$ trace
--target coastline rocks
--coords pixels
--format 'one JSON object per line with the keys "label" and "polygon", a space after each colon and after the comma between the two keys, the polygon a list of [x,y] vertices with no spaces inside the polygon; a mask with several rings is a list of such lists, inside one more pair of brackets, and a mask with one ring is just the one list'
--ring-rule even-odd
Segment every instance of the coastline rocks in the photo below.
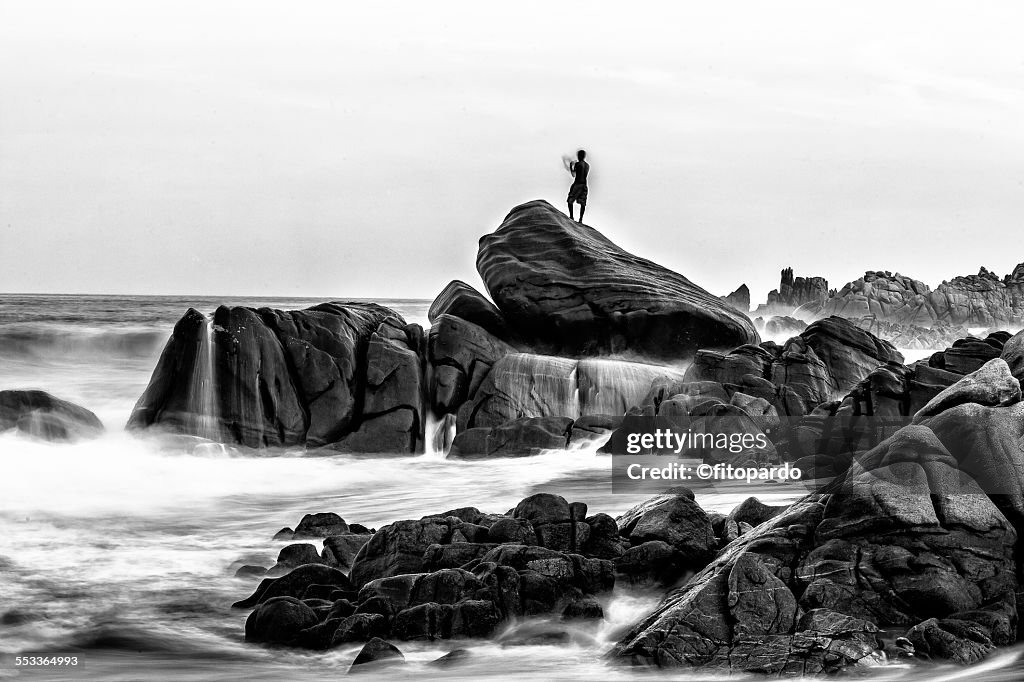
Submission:
{"label": "coastline rocks", "polygon": [[155,427],[251,447],[323,446],[346,440],[339,446],[345,450],[414,452],[421,447],[423,423],[419,379],[422,375],[422,329],[405,323],[394,311],[371,303],[326,303],[299,311],[220,306],[210,320],[192,308],[178,321],[145,392],[136,405],[126,428],[133,430]]}
{"label": "coastline rocks", "polygon": [[780,287],[769,292],[767,296],[767,302],[758,306],[755,315],[788,315],[796,309],[804,305],[822,305],[830,294],[827,280],[821,277],[794,277],[794,270],[788,267],[781,270]]}
{"label": "coastline rocks", "polygon": [[1024,269],[1020,265],[1002,279],[982,267],[977,275],[958,277],[943,282],[933,291],[922,282],[896,273],[869,271],[862,277],[848,284],[821,304],[809,303],[797,309],[795,317],[810,317],[837,315],[848,318],[861,318],[869,316],[886,321],[917,326],[930,327],[937,323],[976,327],[990,327],[1003,326],[1017,328],[1024,326]]}
{"label": "coastline rocks", "polygon": [[911,627],[929,618],[963,618],[979,625],[989,637],[1008,630],[1004,624],[1015,621],[1016,568],[1013,558],[1017,536],[1012,526],[972,480],[960,480],[950,487],[951,477],[959,477],[955,460],[928,428],[910,425],[870,452],[829,493],[813,494],[732,542],[708,567],[668,598],[619,642],[612,654],[617,658],[666,667],[689,666],[777,674],[811,674],[837,671],[851,666],[881,663],[886,656],[876,626]]}
{"label": "coastline rocks", "polygon": [[511,327],[540,351],[577,355],[631,352],[652,357],[674,359],[690,357],[696,350],[731,347],[760,341],[749,318],[677,273],[624,251],[596,230],[569,219],[545,201],[534,201],[513,208],[497,231],[481,238],[476,265],[490,295]]}
{"label": "coastline rocks", "polygon": [[311,608],[295,597],[281,596],[269,600],[258,606],[248,617],[245,624],[245,640],[252,643],[289,644],[299,636],[302,631],[315,626],[320,622],[312,608]]}
{"label": "coastline rocks", "polygon": [[442,315],[450,315],[478,326],[498,338],[508,338],[510,333],[504,318],[498,308],[473,287],[459,280],[452,280],[433,301],[428,312],[428,319],[435,324]]}
{"label": "coastline rocks", "polygon": [[48,442],[71,442],[99,437],[104,431],[103,425],[96,415],[89,410],[40,390],[2,390],[0,394],[0,432],[11,429],[16,429],[20,432]]}

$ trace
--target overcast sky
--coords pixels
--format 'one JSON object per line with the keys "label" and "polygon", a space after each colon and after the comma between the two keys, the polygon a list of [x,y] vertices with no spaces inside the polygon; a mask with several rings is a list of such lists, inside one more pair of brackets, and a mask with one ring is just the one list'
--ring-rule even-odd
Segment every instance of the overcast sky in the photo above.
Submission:
{"label": "overcast sky", "polygon": [[800,275],[821,274],[836,287],[870,269],[898,270],[931,284],[985,265],[1002,275],[1024,259],[1024,15],[1018,2],[844,2],[558,3],[412,2],[32,2],[0,0],[0,292],[55,292],[430,298],[453,277],[480,286],[474,265],[477,243],[515,204],[542,197],[562,209],[570,181],[559,157],[583,145],[593,164],[588,222],[625,247],[682,273],[717,295],[748,282],[757,302],[777,283],[779,270],[789,264]]}

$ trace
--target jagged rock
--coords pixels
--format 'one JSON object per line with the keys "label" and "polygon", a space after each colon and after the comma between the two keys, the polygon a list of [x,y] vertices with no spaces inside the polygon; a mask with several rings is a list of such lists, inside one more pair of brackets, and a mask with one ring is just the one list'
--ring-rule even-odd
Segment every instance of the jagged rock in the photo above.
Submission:
{"label": "jagged rock", "polygon": [[728,305],[747,316],[750,310],[750,292],[746,284],[741,284],[734,292],[721,298]]}
{"label": "jagged rock", "polygon": [[626,252],[594,229],[571,220],[545,201],[534,201],[513,208],[497,231],[481,239],[476,265],[490,295],[511,326],[537,347],[554,353],[581,354],[632,352],[662,358],[684,358],[700,348],[725,348],[760,341],[750,319],[678,274]]}
{"label": "jagged rock", "polygon": [[376,670],[381,664],[399,664],[405,662],[405,657],[398,648],[378,637],[375,637],[365,644],[351,664],[350,673],[360,671],[356,666],[371,664],[378,664],[371,667]]}
{"label": "jagged rock", "polygon": [[837,315],[848,318],[860,318],[870,316],[887,321],[929,327],[939,323],[976,327],[1003,326],[1017,328],[1024,326],[1024,273],[1019,265],[1012,274],[1000,279],[984,268],[976,275],[954,278],[941,284],[933,291],[924,283],[896,273],[868,271],[862,278],[849,283],[821,304],[806,304],[796,311],[797,315],[807,317]]}
{"label": "jagged rock", "polygon": [[459,280],[452,280],[433,301],[428,312],[428,318],[433,324],[443,315],[450,315],[467,321],[476,325],[499,338],[508,338],[510,333],[504,318],[498,308],[473,287]]}
{"label": "jagged rock", "polygon": [[516,419],[496,427],[478,427],[465,430],[455,436],[448,458],[459,458],[514,457],[535,455],[547,450],[564,450],[568,445],[574,420],[566,417],[537,417]]}
{"label": "jagged rock", "polygon": [[22,433],[51,442],[71,442],[98,437],[104,432],[103,424],[93,412],[40,390],[2,390],[0,394],[0,432],[10,429],[16,429]]}
{"label": "jagged rock", "polygon": [[736,348],[725,354],[712,351],[700,350],[695,354],[692,365],[685,372],[684,381],[690,382],[701,381],[712,381],[721,384],[739,384],[745,374],[765,378],[770,377],[770,369],[774,358],[771,353],[757,345],[747,344]]}
{"label": "jagged rock", "polygon": [[794,273],[792,268],[787,267],[781,271],[780,284],[779,288],[771,290],[767,297],[767,303],[759,305],[755,313],[759,315],[788,315],[794,310],[805,305],[822,305],[829,295],[828,281],[820,277],[794,277]]}
{"label": "jagged rock", "polygon": [[[981,608],[1015,618],[1016,569],[1013,557],[1017,537],[1013,528],[974,481],[961,477],[956,461],[928,428],[910,425],[856,461],[844,478],[823,492],[813,494],[732,542],[715,560],[632,629],[616,646],[614,656],[636,662],[651,662],[663,667],[691,666],[775,674],[817,674],[884,660],[875,624],[906,625]],[[795,623],[790,615],[800,611],[806,615]],[[847,621],[828,612],[865,622]],[[1015,408],[986,408],[1007,411]]]}

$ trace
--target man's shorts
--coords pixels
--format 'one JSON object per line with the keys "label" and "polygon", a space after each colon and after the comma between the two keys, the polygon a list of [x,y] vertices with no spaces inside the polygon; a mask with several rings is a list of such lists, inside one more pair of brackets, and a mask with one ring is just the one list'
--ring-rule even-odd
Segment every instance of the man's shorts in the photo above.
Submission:
{"label": "man's shorts", "polygon": [[567,203],[571,203],[575,202],[585,206],[587,201],[588,191],[588,186],[585,184],[573,184],[570,188],[567,199]]}

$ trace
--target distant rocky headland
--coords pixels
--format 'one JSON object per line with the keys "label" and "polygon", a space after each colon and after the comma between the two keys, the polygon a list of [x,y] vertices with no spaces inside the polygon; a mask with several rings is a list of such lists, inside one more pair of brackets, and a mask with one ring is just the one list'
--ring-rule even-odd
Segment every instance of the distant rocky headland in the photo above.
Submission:
{"label": "distant rocky headland", "polygon": [[[986,272],[945,282],[935,290],[904,276],[873,272],[835,292],[824,279],[783,272],[780,287],[752,314],[746,287],[720,299],[681,275],[623,250],[594,229],[574,222],[543,200],[514,207],[496,231],[481,238],[476,263],[488,297],[466,282],[453,281],[435,298],[427,331],[380,304],[332,302],[297,311],[222,306],[209,316],[191,309],[178,321],[127,427],[135,433],[171,432],[246,448],[295,448],[322,453],[410,454],[433,450],[453,458],[520,457],[613,440],[628,416],[657,419],[699,430],[715,420],[740,433],[765,435],[770,449],[726,453],[721,460],[738,466],[791,464],[821,483],[791,507],[771,507],[749,499],[728,515],[706,513],[687,489],[674,488],[615,518],[554,494],[533,495],[509,511],[465,506],[371,530],[330,513],[312,514],[277,537],[301,541],[284,548],[274,567],[244,566],[241,574],[263,579],[252,595],[235,605],[250,610],[244,633],[249,642],[318,650],[356,641],[369,643],[359,659],[402,659],[396,641],[495,637],[503,625],[526,615],[594,623],[603,617],[600,598],[619,585],[644,585],[665,591],[660,607],[623,633],[607,657],[617,663],[792,675],[835,672],[897,660],[973,662],[1020,639],[1017,608],[1024,572],[1017,540],[1024,528],[1024,333],[1010,333],[1023,324],[1024,265],[1002,280]],[[91,415],[50,397],[15,391],[1,397],[3,425],[53,437],[99,430]],[[908,364],[898,347],[934,347],[929,358]],[[987,329],[977,338],[966,327]]]}
{"label": "distant rocky headland", "polygon": [[795,277],[792,268],[782,270],[779,287],[768,293],[767,301],[751,312],[750,292],[744,284],[723,299],[728,304],[752,315],[759,330],[771,336],[799,330],[807,323],[830,316],[843,317],[900,347],[918,349],[941,348],[966,335],[969,329],[1002,330],[1019,330],[1024,327],[1024,262],[1002,278],[982,267],[977,275],[959,276],[943,282],[933,290],[923,282],[900,274],[883,271],[867,271],[864,276],[837,289],[829,289],[827,280],[821,277]]}

